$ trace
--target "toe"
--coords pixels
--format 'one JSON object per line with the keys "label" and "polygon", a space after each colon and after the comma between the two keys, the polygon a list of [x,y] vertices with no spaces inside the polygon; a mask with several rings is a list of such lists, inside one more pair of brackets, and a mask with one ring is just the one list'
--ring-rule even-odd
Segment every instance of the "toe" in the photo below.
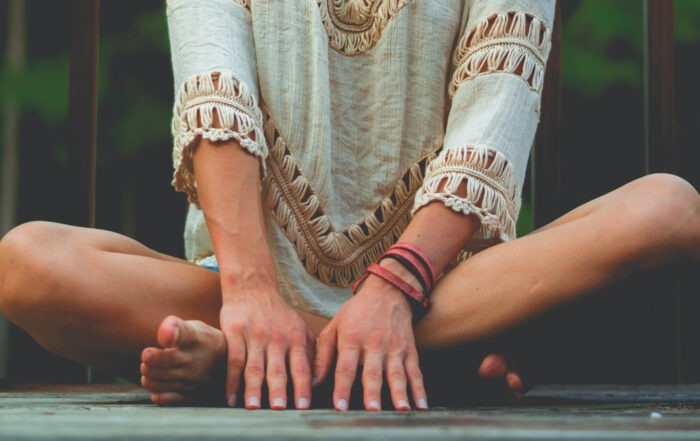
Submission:
{"label": "toe", "polygon": [[507,372],[507,363],[505,357],[501,354],[490,354],[484,358],[479,368],[479,375],[484,378],[497,378],[505,376]]}
{"label": "toe", "polygon": [[164,348],[171,348],[179,345],[180,341],[181,328],[183,327],[184,321],[175,316],[167,316],[161,323],[158,329],[157,336],[158,343]]}
{"label": "toe", "polygon": [[505,379],[509,389],[513,392],[520,392],[522,388],[522,380],[520,376],[517,372],[513,371],[509,371],[506,375]]}
{"label": "toe", "polygon": [[159,393],[151,393],[151,400],[154,404],[159,405],[167,405],[176,403],[185,400],[185,396],[182,394],[174,392],[163,392]]}
{"label": "toe", "polygon": [[190,391],[195,389],[195,385],[177,380],[170,381],[157,379],[146,376],[141,376],[141,386],[145,389],[155,393],[170,392],[177,393]]}

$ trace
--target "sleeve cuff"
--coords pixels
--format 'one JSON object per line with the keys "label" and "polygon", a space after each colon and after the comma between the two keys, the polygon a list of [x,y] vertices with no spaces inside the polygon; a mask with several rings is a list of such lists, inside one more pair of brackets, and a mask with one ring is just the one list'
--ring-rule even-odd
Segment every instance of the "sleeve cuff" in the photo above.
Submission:
{"label": "sleeve cuff", "polygon": [[[198,200],[194,172],[192,165],[192,145],[197,137],[217,142],[236,140],[244,150],[260,158],[262,173],[265,174],[265,161],[268,151],[262,129],[263,125],[262,113],[249,87],[233,73],[216,71],[194,75],[184,81],[177,95],[173,111],[172,131],[174,140],[173,155],[174,174],[172,183],[176,190],[186,192],[189,202],[197,204]],[[214,127],[214,111],[218,116],[219,124]]]}
{"label": "sleeve cuff", "polygon": [[[422,188],[417,192],[414,203],[413,213],[431,202],[439,201],[454,211],[467,215],[474,215],[479,218],[481,225],[472,240],[475,244],[496,239],[500,242],[514,239],[516,235],[516,221],[520,207],[520,192],[515,182],[513,167],[501,153],[484,146],[468,146],[443,150],[428,166]],[[466,197],[457,193],[462,183],[466,183]]]}

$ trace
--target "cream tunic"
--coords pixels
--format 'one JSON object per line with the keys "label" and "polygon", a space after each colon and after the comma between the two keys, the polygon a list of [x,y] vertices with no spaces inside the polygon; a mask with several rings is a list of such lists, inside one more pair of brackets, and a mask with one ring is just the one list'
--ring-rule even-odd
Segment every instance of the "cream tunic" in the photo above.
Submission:
{"label": "cream tunic", "polygon": [[[185,230],[186,255],[193,262],[215,263],[214,251],[197,198],[196,178],[191,166],[191,146],[198,135],[216,141],[236,139],[245,150],[260,158],[270,238],[283,296],[294,306],[329,317],[350,297],[349,287],[380,254],[396,241],[415,211],[436,200],[461,213],[478,215],[482,226],[460,258],[495,243],[513,238],[527,161],[537,123],[545,64],[549,49],[555,0],[168,0],[168,17],[176,94],[173,119],[175,188],[186,192],[191,203]],[[466,181],[469,195],[460,197],[455,190]],[[213,109],[220,115],[221,127],[212,127]]]}

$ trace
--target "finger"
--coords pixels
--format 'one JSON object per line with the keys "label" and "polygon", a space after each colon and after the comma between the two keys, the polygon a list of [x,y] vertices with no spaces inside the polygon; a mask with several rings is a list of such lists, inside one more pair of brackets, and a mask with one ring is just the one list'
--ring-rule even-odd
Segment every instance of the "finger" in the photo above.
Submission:
{"label": "finger", "polygon": [[343,411],[348,410],[352,385],[356,375],[359,356],[359,348],[356,346],[347,346],[339,351],[338,360],[336,365],[335,376],[335,383],[333,396],[333,400],[336,410]]}
{"label": "finger", "polygon": [[315,360],[314,363],[314,371],[312,383],[314,387],[321,383],[327,376],[330,370],[335,354],[337,339],[337,332],[332,321],[319,335],[317,339]]}
{"label": "finger", "polygon": [[362,382],[364,394],[364,400],[365,408],[369,411],[381,411],[381,389],[383,381],[383,352],[370,352],[365,355],[362,374]]}
{"label": "finger", "polygon": [[238,334],[233,335],[227,335],[228,348],[226,386],[227,398],[228,406],[235,407],[238,400],[238,393],[240,386],[240,381],[246,362],[246,347],[245,340]]}
{"label": "finger", "polygon": [[265,378],[265,355],[261,347],[258,346],[248,347],[247,360],[244,372],[245,383],[246,383],[244,392],[245,400],[245,407],[248,409],[259,409],[261,405],[262,385]]}
{"label": "finger", "polygon": [[311,390],[311,376],[310,359],[309,354],[305,347],[295,346],[290,350],[289,359],[290,371],[294,388],[295,406],[298,409],[308,409],[310,406]]}
{"label": "finger", "polygon": [[405,368],[412,394],[414,402],[417,408],[421,410],[427,410],[428,408],[427,394],[424,386],[423,377],[419,364],[418,354],[415,352],[411,352],[406,357],[404,362]]}
{"label": "finger", "polygon": [[404,360],[399,356],[392,356],[387,359],[386,377],[390,392],[393,404],[395,409],[401,411],[406,411],[410,410],[407,391],[407,381]]}
{"label": "finger", "polygon": [[284,349],[280,346],[276,346],[268,350],[267,361],[266,379],[268,387],[270,408],[276,410],[281,410],[285,409],[287,404],[286,389],[287,382],[286,361],[286,355]]}

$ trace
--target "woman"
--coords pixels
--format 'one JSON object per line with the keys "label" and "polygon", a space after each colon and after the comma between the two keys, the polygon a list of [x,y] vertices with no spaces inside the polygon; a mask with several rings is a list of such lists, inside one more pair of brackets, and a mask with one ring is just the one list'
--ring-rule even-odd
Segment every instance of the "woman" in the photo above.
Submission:
{"label": "woman", "polygon": [[[482,0],[438,2],[423,0],[333,0],[270,2],[251,0],[169,0],[168,11],[176,95],[173,118],[175,187],[186,193],[191,204],[184,236],[189,263],[158,253],[114,233],[43,223],[26,224],[13,230],[0,243],[1,310],[50,350],[84,363],[126,375],[140,363],[141,381],[158,405],[193,399],[212,384],[224,388],[229,405],[260,409],[266,397],[272,409],[309,408],[312,388],[332,377],[332,405],[339,410],[348,410],[352,386],[359,375],[366,410],[382,409],[381,388],[386,382],[394,409],[429,408],[417,349],[459,350],[460,345],[493,335],[554,305],[591,291],[634,271],[687,255],[700,256],[700,198],[692,185],[670,175],[644,177],[571,212],[531,235],[513,241],[527,157],[536,127],[555,0]],[[520,376],[508,369],[502,356],[489,355],[480,366],[483,377],[503,377],[515,396],[521,391]],[[226,378],[218,382],[215,371],[223,363]]]}

